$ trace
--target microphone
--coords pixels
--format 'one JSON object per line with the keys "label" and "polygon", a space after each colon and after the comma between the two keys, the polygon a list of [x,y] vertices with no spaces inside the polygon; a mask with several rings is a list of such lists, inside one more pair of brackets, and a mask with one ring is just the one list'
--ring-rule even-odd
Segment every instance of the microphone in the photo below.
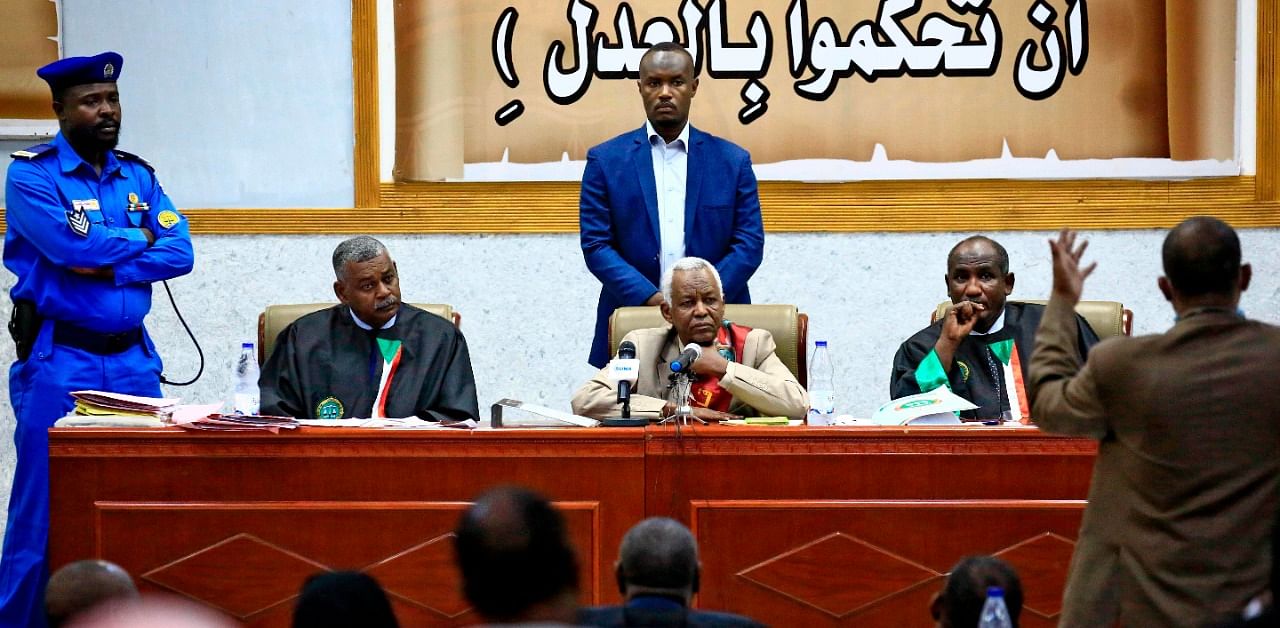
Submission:
{"label": "microphone", "polygon": [[609,379],[617,384],[617,402],[625,404],[629,401],[632,387],[638,380],[639,361],[636,357],[636,347],[632,341],[623,341],[619,346],[617,358],[611,361],[609,371]]}
{"label": "microphone", "polygon": [[670,368],[673,373],[685,372],[689,370],[693,362],[702,355],[702,347],[695,343],[688,343],[677,358],[670,363]]}

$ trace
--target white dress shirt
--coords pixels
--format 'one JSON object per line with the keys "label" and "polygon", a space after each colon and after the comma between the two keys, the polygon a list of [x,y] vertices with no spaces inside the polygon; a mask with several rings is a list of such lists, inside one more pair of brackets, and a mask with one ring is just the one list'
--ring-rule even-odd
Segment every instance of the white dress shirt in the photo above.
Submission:
{"label": "white dress shirt", "polygon": [[689,127],[688,122],[674,141],[667,143],[656,131],[650,122],[646,120],[645,125],[650,144],[658,211],[661,268],[663,273],[685,255],[685,235],[684,231]]}

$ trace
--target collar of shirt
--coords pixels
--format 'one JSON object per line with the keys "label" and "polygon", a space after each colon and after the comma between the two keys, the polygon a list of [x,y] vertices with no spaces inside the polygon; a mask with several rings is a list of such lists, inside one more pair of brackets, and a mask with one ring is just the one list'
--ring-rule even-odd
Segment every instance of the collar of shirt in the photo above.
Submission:
{"label": "collar of shirt", "polygon": [[993,334],[1002,330],[1004,325],[1005,317],[1005,310],[1002,310],[1001,314],[991,326],[989,330],[985,332],[980,332],[975,330],[971,330],[970,335],[975,336],[980,336]]}
{"label": "collar of shirt", "polygon": [[[55,136],[53,143],[56,148],[60,167],[63,173],[71,173],[83,165],[89,172],[93,172],[93,167],[82,158],[60,131]],[[118,172],[122,177],[127,177],[127,171],[120,167],[120,163],[112,150],[107,150],[104,160],[103,175],[112,174]]]}
{"label": "collar of shirt", "polygon": [[668,148],[681,150],[687,154],[689,146],[690,128],[691,125],[687,122],[674,141],[667,143],[652,125],[650,121],[646,120],[645,125],[646,134],[649,140],[651,146],[663,146]]}
{"label": "collar of shirt", "polygon": [[[359,317],[355,315],[354,311],[349,308],[347,308],[353,321],[358,327],[369,332],[373,329],[371,325],[362,321]],[[388,329],[395,325],[398,315],[398,313],[392,316],[380,329]]]}

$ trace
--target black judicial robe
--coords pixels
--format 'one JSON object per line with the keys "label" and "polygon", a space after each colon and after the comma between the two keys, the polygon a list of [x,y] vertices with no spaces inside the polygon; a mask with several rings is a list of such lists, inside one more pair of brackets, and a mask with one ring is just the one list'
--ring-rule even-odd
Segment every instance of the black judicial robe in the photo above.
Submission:
{"label": "black judicial robe", "polygon": [[[1013,363],[1020,363],[1021,380],[1026,380],[1035,338],[1044,310],[1044,305],[1014,302],[1006,302],[1003,329],[988,335],[968,336],[957,348],[950,371],[943,373],[934,351],[944,321],[938,320],[902,343],[894,359],[890,387],[891,398],[898,398],[930,391],[945,383],[953,393],[977,405],[979,409],[961,412],[962,419],[1000,419],[1002,411],[1011,410],[1008,395],[1011,387],[1018,392],[1021,382],[1006,382],[998,348],[1011,340],[1017,355]],[[1099,339],[1085,319],[1077,315],[1082,361]],[[1023,409],[1030,409],[1025,397],[1021,403]],[[1006,354],[1004,362],[1010,361]]]}
{"label": "black judicial robe", "polygon": [[[281,332],[273,351],[264,366],[259,379],[261,413],[302,418],[370,418],[385,365],[372,332],[356,326],[348,306],[340,304],[302,317]],[[384,417],[419,417],[430,421],[479,419],[476,389],[467,346],[463,334],[449,321],[411,305],[402,304],[392,328],[375,331],[380,338],[400,340],[401,354],[386,397]]]}

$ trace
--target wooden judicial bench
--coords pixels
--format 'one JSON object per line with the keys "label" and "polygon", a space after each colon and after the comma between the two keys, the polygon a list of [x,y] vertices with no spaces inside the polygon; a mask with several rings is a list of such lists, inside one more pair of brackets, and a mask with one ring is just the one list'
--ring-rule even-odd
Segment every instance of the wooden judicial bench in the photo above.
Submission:
{"label": "wooden judicial bench", "polygon": [[564,513],[580,562],[582,604],[618,603],[612,566],[622,534],[644,516],[666,515],[686,522],[698,538],[703,568],[699,607],[739,612],[776,626],[929,626],[928,602],[958,558],[974,553],[997,554],[1019,569],[1026,594],[1022,625],[1032,627],[1055,625],[1065,576],[1082,514],[1096,448],[1094,441],[1050,436],[1033,429],[978,426],[918,428],[784,428],[707,426],[676,428],[455,431],[384,431],[310,428],[277,435],[193,433],[172,429],[52,429],[51,434],[51,566],[93,556],[117,562],[133,574],[143,589],[179,594],[221,610],[251,626],[287,626],[298,589],[306,575],[325,569],[355,569],[371,573],[384,585],[405,626],[460,625],[478,621],[460,594],[459,578],[452,564],[451,530],[470,499],[491,486],[507,483],[528,486],[552,498]]}

